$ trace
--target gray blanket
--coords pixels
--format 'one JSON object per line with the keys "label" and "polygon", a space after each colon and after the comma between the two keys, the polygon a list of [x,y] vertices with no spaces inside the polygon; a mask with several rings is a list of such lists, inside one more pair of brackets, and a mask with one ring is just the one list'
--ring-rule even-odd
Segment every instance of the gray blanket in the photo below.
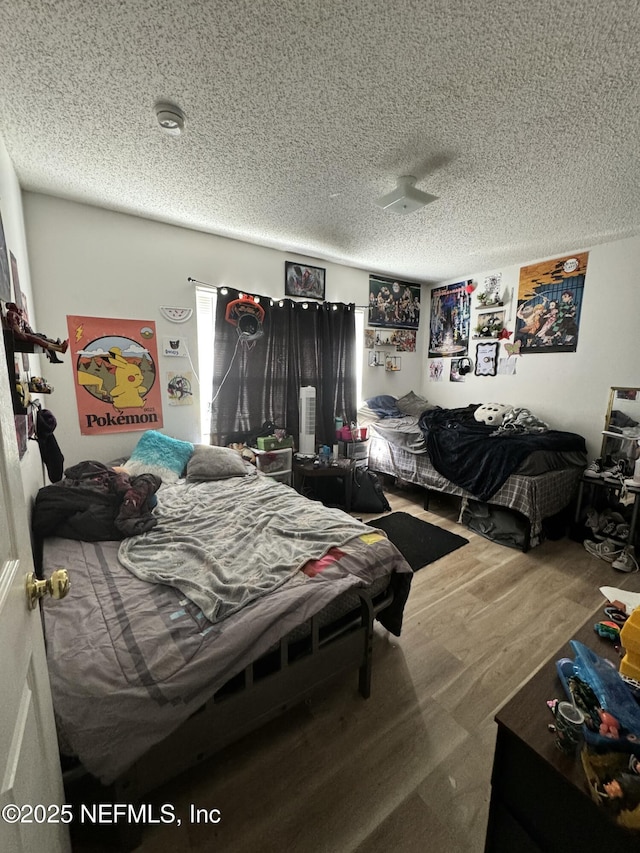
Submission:
{"label": "gray blanket", "polygon": [[213,624],[287,582],[307,560],[321,558],[331,547],[340,546],[371,529],[340,510],[326,508],[315,502],[300,500],[300,496],[289,487],[264,477],[243,477],[218,481],[163,487],[155,514],[158,522],[154,529],[142,535],[125,540],[119,548],[119,561],[141,580],[174,586],[195,603]]}
{"label": "gray blanket", "polygon": [[[413,574],[395,546],[366,524],[366,536],[357,537],[327,557],[309,573],[300,571],[274,591],[212,625],[199,609],[172,586],[142,582],[116,559],[120,541],[86,543],[75,540],[50,538],[45,541],[43,564],[46,575],[61,564],[69,568],[72,588],[64,605],[50,598],[43,602],[49,671],[59,739],[63,753],[78,756],[87,770],[108,785],[151,746],[166,737],[216,692],[225,682],[295,629],[305,634],[305,622],[320,611],[323,625],[360,605],[353,590],[360,586],[376,592],[386,587],[386,579],[395,574]],[[326,509],[319,503],[309,502],[326,520]]]}

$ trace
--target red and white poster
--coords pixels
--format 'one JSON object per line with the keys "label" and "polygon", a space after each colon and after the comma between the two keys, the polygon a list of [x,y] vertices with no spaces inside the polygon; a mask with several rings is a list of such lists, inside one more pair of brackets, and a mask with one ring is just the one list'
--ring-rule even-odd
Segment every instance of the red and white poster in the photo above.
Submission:
{"label": "red and white poster", "polygon": [[74,371],[74,379],[81,435],[91,435],[161,428],[163,424],[155,323],[151,321],[129,320],[74,316],[68,315],[69,350]]}

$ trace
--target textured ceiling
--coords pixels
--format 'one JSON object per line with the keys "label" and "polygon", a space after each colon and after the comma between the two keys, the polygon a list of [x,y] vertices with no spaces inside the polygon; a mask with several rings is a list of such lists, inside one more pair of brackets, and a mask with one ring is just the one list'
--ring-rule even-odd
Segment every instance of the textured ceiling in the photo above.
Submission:
{"label": "textured ceiling", "polygon": [[[434,281],[559,254],[640,232],[640,106],[639,102],[640,12],[638,0],[498,0],[485,4],[447,0],[213,0],[134,0],[0,0],[0,130],[23,188],[69,198],[413,280]],[[385,212],[374,203],[406,173],[418,177],[417,186],[439,199],[407,217]],[[155,119],[154,104],[161,99],[176,102],[186,114],[186,131],[179,139],[163,135]]]}

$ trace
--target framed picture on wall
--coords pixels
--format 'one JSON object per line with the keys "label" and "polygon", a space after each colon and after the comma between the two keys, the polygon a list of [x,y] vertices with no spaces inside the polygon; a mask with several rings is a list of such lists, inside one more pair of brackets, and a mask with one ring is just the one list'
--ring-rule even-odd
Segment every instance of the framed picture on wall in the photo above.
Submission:
{"label": "framed picture on wall", "polygon": [[371,275],[369,279],[369,305],[368,322],[370,326],[394,328],[418,329],[420,313],[420,286],[394,280]]}
{"label": "framed picture on wall", "polygon": [[325,300],[325,285],[326,269],[287,261],[285,265],[285,295],[310,299]]}

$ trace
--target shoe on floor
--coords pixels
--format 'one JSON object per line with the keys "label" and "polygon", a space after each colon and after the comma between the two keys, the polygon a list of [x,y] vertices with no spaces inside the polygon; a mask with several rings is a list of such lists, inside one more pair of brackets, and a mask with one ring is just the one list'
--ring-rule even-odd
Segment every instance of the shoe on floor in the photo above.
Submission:
{"label": "shoe on floor", "polygon": [[626,522],[618,524],[618,525],[615,531],[615,536],[617,539],[626,540],[628,539],[630,532],[630,526]]}
{"label": "shoe on floor", "polygon": [[605,510],[600,516],[598,527],[596,532],[601,535],[601,537],[607,538],[617,534],[617,527],[625,523],[624,517],[618,512],[610,510]]}
{"label": "shoe on floor", "polygon": [[620,556],[613,561],[612,566],[616,570],[629,573],[638,571],[639,569],[638,563],[633,553],[633,546],[629,546],[624,548]]}
{"label": "shoe on floor", "polygon": [[623,484],[628,475],[626,465],[623,460],[618,460],[612,467],[605,469],[603,477],[605,481],[614,484]]}
{"label": "shoe on floor", "polygon": [[597,458],[591,462],[584,471],[583,474],[586,477],[598,478],[603,477],[604,473],[604,467],[601,458]]}
{"label": "shoe on floor", "polygon": [[612,563],[623,553],[623,549],[621,545],[609,539],[604,539],[603,541],[597,542],[590,540],[585,540],[583,544],[588,553],[599,558]]}
{"label": "shoe on floor", "polygon": [[586,515],[586,520],[585,524],[590,528],[594,534],[598,531],[600,522],[600,513],[596,509],[588,508]]}

